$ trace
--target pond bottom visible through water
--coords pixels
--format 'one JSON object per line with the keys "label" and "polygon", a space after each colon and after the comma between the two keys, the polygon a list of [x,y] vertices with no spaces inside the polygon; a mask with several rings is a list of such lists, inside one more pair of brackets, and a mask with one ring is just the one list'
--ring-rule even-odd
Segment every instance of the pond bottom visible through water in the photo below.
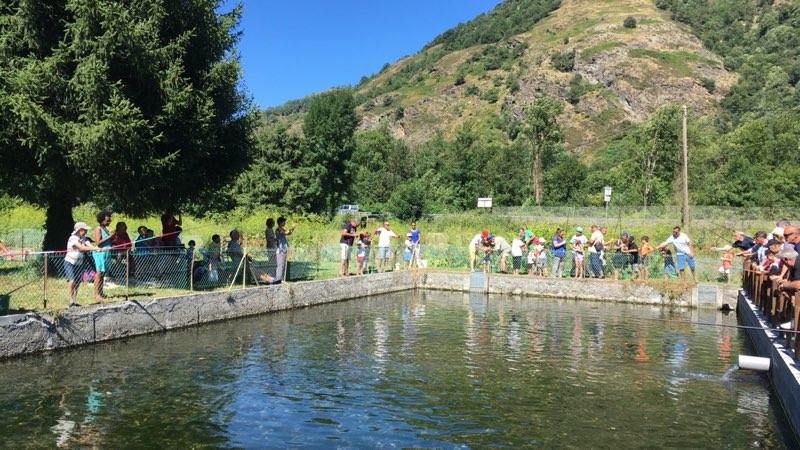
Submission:
{"label": "pond bottom visible through water", "polygon": [[[628,305],[414,291],[296,310],[0,362],[1,444],[10,448],[95,446],[107,448],[140,447],[385,447],[630,447],[783,448],[796,446],[764,376],[746,371],[730,371],[738,354],[749,352],[738,329],[684,324],[697,312]],[[718,314],[711,319],[724,324],[736,324],[735,316]]]}

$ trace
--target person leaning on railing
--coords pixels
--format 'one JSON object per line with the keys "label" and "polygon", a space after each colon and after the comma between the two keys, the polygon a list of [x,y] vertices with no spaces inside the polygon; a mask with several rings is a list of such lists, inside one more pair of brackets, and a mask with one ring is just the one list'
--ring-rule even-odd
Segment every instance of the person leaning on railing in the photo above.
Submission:
{"label": "person leaning on railing", "polygon": [[88,230],[88,225],[83,222],[79,222],[74,225],[74,229],[67,242],[64,260],[64,268],[67,281],[69,303],[69,307],[80,306],[77,302],[77,297],[78,289],[82,280],[83,272],[83,252],[98,251],[107,251],[109,247],[101,249],[92,244],[86,235]]}

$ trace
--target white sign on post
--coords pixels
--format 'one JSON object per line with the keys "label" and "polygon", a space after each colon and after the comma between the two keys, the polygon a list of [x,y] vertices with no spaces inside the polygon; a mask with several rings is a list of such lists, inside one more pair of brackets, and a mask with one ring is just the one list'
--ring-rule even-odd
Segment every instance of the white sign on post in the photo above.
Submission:
{"label": "white sign on post", "polygon": [[604,189],[604,202],[608,203],[609,201],[610,203],[611,196],[613,189],[613,188],[609,186],[605,186]]}
{"label": "white sign on post", "polygon": [[492,198],[490,197],[488,198],[478,198],[477,203],[477,207],[480,208],[492,208]]}

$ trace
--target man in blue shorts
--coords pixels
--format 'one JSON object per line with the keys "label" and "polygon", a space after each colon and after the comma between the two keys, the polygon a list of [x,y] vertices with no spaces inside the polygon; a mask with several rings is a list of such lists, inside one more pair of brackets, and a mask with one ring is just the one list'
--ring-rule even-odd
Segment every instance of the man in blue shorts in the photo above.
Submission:
{"label": "man in blue shorts", "polygon": [[684,276],[686,266],[691,270],[692,278],[696,283],[695,268],[695,263],[691,246],[691,240],[686,234],[682,232],[680,226],[673,227],[672,235],[664,242],[657,247],[660,250],[671,244],[674,246],[676,253],[676,258],[677,268],[682,277]]}

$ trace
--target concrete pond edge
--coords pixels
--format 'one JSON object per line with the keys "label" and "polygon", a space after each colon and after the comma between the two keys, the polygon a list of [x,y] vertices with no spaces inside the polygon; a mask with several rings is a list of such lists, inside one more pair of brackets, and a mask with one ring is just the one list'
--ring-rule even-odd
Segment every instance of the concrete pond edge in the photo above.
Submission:
{"label": "concrete pond edge", "polygon": [[0,359],[123,338],[242,317],[413,289],[440,290],[572,299],[695,308],[718,308],[724,303],[735,304],[735,291],[716,285],[698,285],[677,294],[646,283],[544,278],[489,274],[482,279],[483,284],[476,289],[474,273],[431,270],[391,272],[223,291],[201,292],[162,298],[135,298],[119,302],[66,309],[53,316],[35,313],[0,316]]}

